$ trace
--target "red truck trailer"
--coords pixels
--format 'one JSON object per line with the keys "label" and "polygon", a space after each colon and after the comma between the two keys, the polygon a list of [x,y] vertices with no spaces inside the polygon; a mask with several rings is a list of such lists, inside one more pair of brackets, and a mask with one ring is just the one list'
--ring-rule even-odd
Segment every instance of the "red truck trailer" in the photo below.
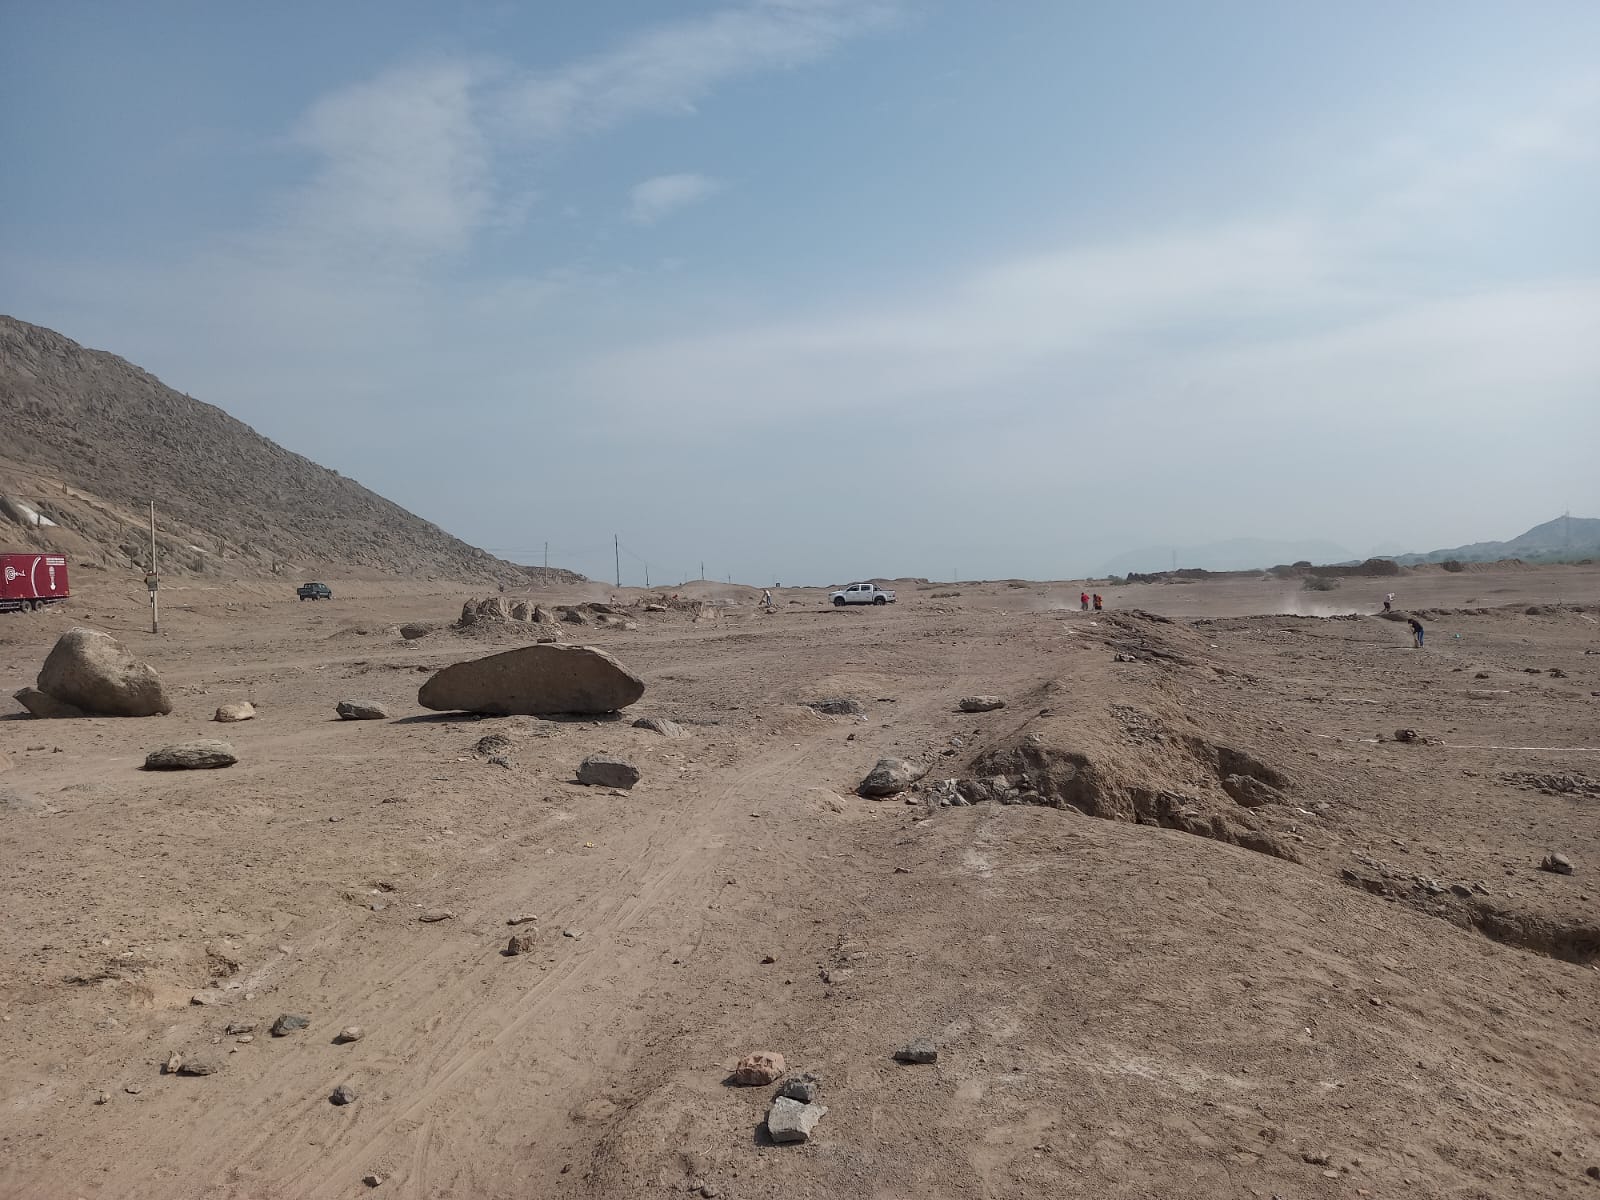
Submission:
{"label": "red truck trailer", "polygon": [[48,604],[58,603],[70,596],[66,558],[60,554],[0,553],[0,612],[9,611],[39,610]]}

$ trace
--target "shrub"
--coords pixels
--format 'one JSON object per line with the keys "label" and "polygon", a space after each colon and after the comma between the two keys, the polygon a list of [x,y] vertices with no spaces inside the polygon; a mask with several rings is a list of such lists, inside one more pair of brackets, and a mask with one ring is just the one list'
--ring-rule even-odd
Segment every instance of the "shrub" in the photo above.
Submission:
{"label": "shrub", "polygon": [[1340,585],[1340,580],[1333,577],[1313,575],[1305,578],[1302,583],[1302,590],[1320,592],[1326,592],[1338,589]]}
{"label": "shrub", "polygon": [[1450,559],[1452,560],[1444,560],[1440,565],[1445,572],[1457,573],[1464,571],[1464,564],[1458,560]]}

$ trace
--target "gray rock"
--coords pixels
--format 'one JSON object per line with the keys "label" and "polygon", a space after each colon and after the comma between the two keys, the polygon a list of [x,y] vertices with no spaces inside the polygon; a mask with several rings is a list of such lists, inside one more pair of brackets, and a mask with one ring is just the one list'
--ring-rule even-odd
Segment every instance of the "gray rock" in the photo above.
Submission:
{"label": "gray rock", "polygon": [[374,700],[365,699],[344,699],[336,704],[336,712],[342,720],[385,720],[390,718],[391,714],[383,704]]}
{"label": "gray rock", "polygon": [[930,768],[926,766],[895,758],[882,758],[857,788],[858,793],[865,797],[884,797],[898,794],[925,776]]}
{"label": "gray rock", "polygon": [[913,1041],[896,1049],[893,1056],[896,1061],[911,1064],[930,1064],[937,1061],[938,1051],[931,1039],[922,1038]]}
{"label": "gray rock", "polygon": [[254,719],[256,711],[253,705],[247,701],[238,701],[224,704],[216,709],[213,720],[219,723],[234,723]]}
{"label": "gray rock", "polygon": [[657,717],[644,717],[633,722],[633,727],[652,731],[666,737],[675,739],[689,737],[688,731],[681,725],[671,720]]}
{"label": "gray rock", "polygon": [[566,646],[552,643],[529,646],[446,667],[428,680],[418,692],[421,706],[438,711],[465,711],[499,715],[525,714],[602,713],[613,712],[637,701],[644,694],[644,682],[603,650],[591,647]]}
{"label": "gray rock", "polygon": [[959,702],[959,710],[965,713],[979,713],[997,710],[1005,707],[1006,701],[1000,697],[989,695],[979,695],[962,698]]}
{"label": "gray rock", "polygon": [[169,714],[173,707],[156,672],[147,664],[134,658],[120,642],[106,634],[83,628],[74,628],[64,633],[48,655],[37,677],[39,691],[93,715],[138,717]]}
{"label": "gray rock", "polygon": [[231,1036],[254,1034],[259,1024],[254,1021],[231,1022],[225,1027],[224,1034]]}
{"label": "gray rock", "polygon": [[591,619],[580,609],[573,607],[563,607],[558,609],[561,621],[577,625],[587,625],[591,623]]}
{"label": "gray rock", "polygon": [[524,622],[531,620],[532,612],[532,607],[527,601],[520,601],[512,605],[510,612],[511,619],[515,621]]}
{"label": "gray rock", "polygon": [[578,782],[588,785],[630,789],[640,780],[640,772],[637,767],[623,759],[609,755],[599,754],[589,756],[580,765],[577,772]]}
{"label": "gray rock", "polygon": [[182,1059],[176,1069],[175,1074],[186,1076],[207,1076],[217,1073],[220,1069],[220,1064],[213,1060],[205,1058],[186,1058]]}
{"label": "gray rock", "polygon": [[827,715],[852,716],[865,714],[865,707],[857,700],[840,697],[834,697],[805,702],[803,706]]}
{"label": "gray rock", "polygon": [[352,1043],[363,1039],[366,1032],[364,1027],[356,1025],[346,1027],[340,1030],[336,1036],[335,1041],[340,1044]]}
{"label": "gray rock", "polygon": [[816,1101],[819,1090],[819,1082],[812,1074],[806,1073],[785,1079],[781,1085],[779,1095],[803,1104],[810,1104]]}
{"label": "gray rock", "polygon": [[803,1143],[808,1142],[815,1127],[828,1110],[825,1106],[803,1103],[784,1097],[780,1097],[773,1102],[767,1118],[768,1132],[774,1142],[780,1144]]}
{"label": "gray rock", "polygon": [[399,632],[402,638],[408,641],[422,638],[433,632],[435,628],[434,624],[422,622],[413,622],[399,626]]}
{"label": "gray rock", "polygon": [[338,1107],[353,1103],[357,1098],[357,1093],[352,1087],[346,1084],[342,1084],[335,1088],[330,1097],[330,1102]]}
{"label": "gray rock", "polygon": [[282,1037],[306,1029],[309,1025],[309,1018],[303,1015],[284,1013],[275,1020],[270,1028],[270,1033],[275,1037]]}
{"label": "gray rock", "polygon": [[26,687],[14,693],[14,699],[36,718],[43,719],[64,719],[81,718],[88,715],[76,706],[57,699],[33,687]]}
{"label": "gray rock", "polygon": [[224,768],[233,765],[237,759],[232,747],[226,742],[209,739],[196,739],[159,748],[148,753],[144,766],[145,770],[180,770]]}
{"label": "gray rock", "polygon": [[1548,872],[1564,875],[1573,875],[1575,867],[1565,855],[1558,853],[1551,853],[1541,861],[1539,869]]}

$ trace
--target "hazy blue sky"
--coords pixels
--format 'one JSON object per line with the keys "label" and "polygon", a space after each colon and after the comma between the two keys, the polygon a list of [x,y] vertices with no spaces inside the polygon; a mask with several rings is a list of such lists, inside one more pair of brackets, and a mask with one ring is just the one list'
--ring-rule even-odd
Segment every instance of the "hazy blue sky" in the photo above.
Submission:
{"label": "hazy blue sky", "polygon": [[1131,547],[1247,536],[1424,549],[1514,534],[1565,509],[1600,516],[1600,4],[1540,2],[1128,3],[770,0],[764,3],[62,3],[6,6],[0,73],[0,309],[117,353],[482,546],[610,575],[612,533],[622,536],[626,582],[707,571],[757,581],[839,580],[865,574],[1074,576]]}

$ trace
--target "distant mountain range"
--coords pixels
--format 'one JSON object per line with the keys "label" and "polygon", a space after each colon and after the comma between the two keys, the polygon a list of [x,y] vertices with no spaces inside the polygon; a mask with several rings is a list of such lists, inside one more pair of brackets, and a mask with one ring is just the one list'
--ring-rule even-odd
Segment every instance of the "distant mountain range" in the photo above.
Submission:
{"label": "distant mountain range", "polygon": [[1421,553],[1404,554],[1395,556],[1402,565],[1448,561],[1483,562],[1514,558],[1530,561],[1571,561],[1589,558],[1600,558],[1600,519],[1562,516],[1534,527],[1507,541],[1490,541]]}
{"label": "distant mountain range", "polygon": [[1225,571],[1263,569],[1275,565],[1305,561],[1321,564],[1343,561],[1354,557],[1348,549],[1325,540],[1285,541],[1247,538],[1237,538],[1198,546],[1176,547],[1150,547],[1122,554],[1108,561],[1101,570],[1102,575],[1125,575],[1129,573],[1154,573],[1179,568]]}
{"label": "distant mountain range", "polygon": [[[1196,546],[1178,547],[1150,547],[1121,554],[1104,564],[1101,575],[1153,574],[1177,568],[1216,571],[1248,571],[1305,561],[1320,565],[1353,565],[1365,559],[1334,543],[1320,540],[1292,541],[1238,538]],[[1531,562],[1572,561],[1600,557],[1600,519],[1564,516],[1545,522],[1507,541],[1489,541],[1419,553],[1401,553],[1391,546],[1382,547],[1369,557],[1390,557],[1405,566],[1446,561],[1485,562],[1516,558]]]}

